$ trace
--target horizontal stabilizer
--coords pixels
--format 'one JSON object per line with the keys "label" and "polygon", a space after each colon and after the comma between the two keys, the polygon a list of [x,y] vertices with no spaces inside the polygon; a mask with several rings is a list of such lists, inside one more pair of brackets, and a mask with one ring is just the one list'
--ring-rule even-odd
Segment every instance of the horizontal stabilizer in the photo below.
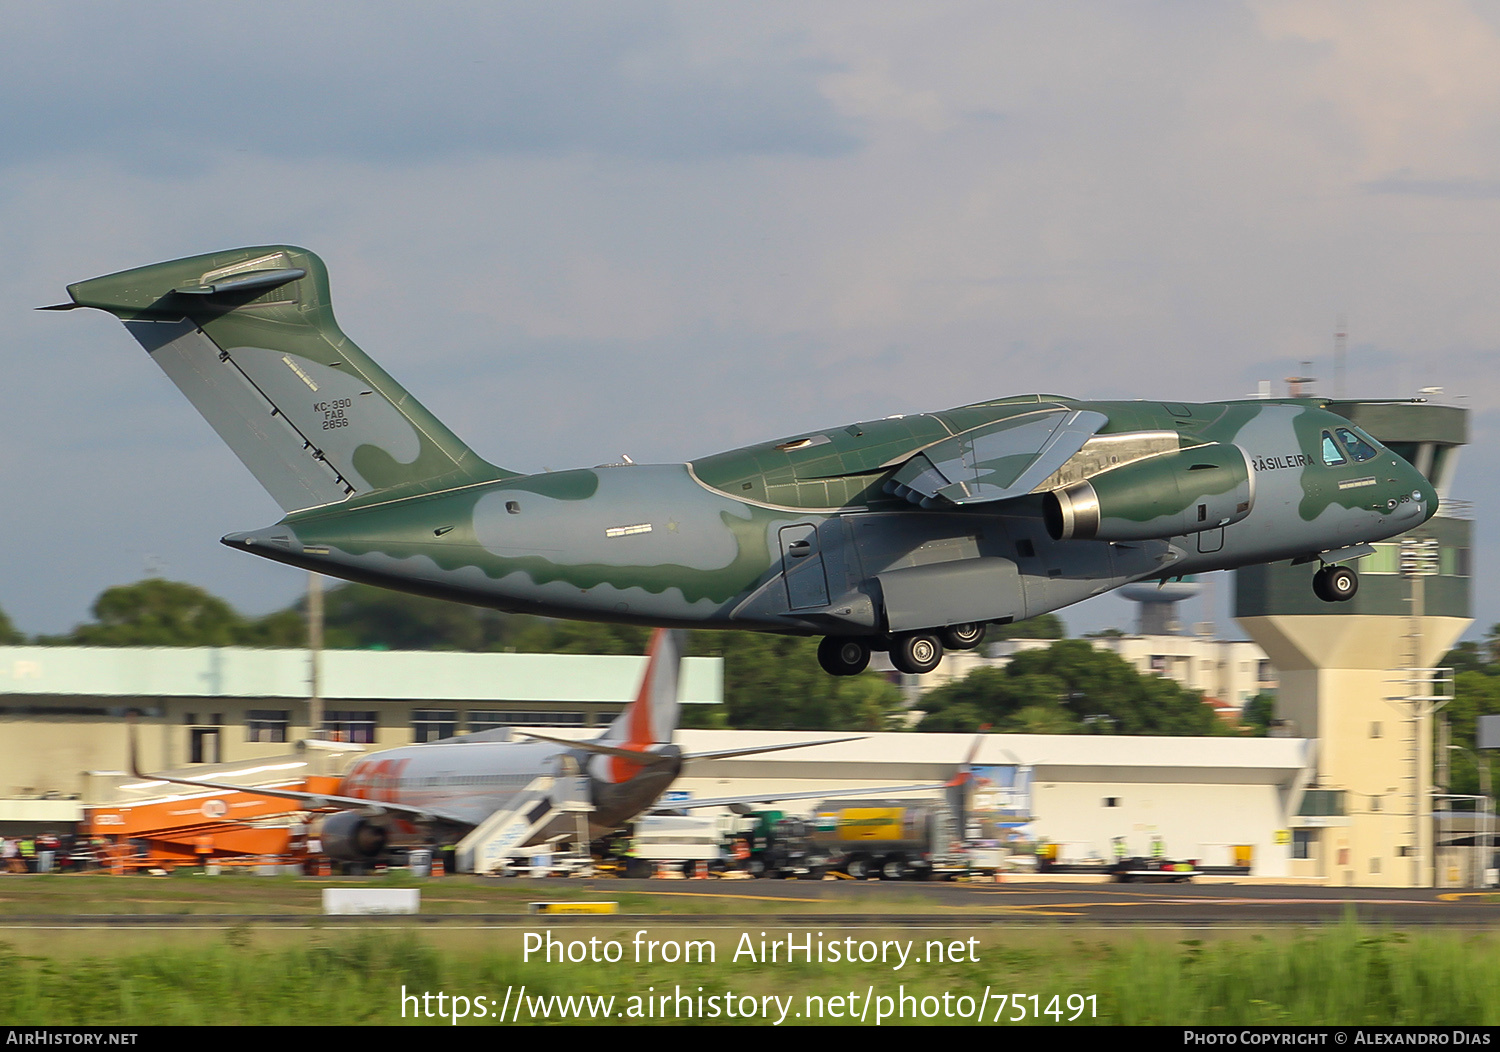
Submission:
{"label": "horizontal stabilizer", "polygon": [[1022,415],[953,436],[914,454],[885,484],[886,491],[925,508],[994,502],[1028,494],[1077,454],[1109,419],[1094,411],[1060,409]]}
{"label": "horizontal stabilizer", "polygon": [[189,295],[219,295],[255,289],[260,290],[275,288],[306,276],[308,272],[303,268],[279,268],[270,270],[254,271],[242,276],[208,284],[184,287],[173,290],[176,294]]}

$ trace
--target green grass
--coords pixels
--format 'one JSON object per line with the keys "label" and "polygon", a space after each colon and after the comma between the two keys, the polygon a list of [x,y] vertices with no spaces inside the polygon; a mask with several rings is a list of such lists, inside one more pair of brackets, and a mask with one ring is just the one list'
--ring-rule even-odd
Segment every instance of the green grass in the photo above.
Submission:
{"label": "green grass", "polygon": [[[402,1017],[401,993],[460,995],[485,1006],[487,1026],[508,992],[532,998],[586,994],[614,996],[616,1012],[642,1011],[646,993],[786,998],[793,1014],[806,1008],[808,995],[827,999],[855,992],[854,1015],[870,988],[893,1010],[901,993],[936,1009],[944,992],[956,1008],[962,995],[1022,995],[1028,1022],[1067,1022],[1067,997],[1093,995],[1098,1011],[1071,1024],[1253,1025],[1344,1024],[1500,1025],[1500,940],[1493,935],[1379,930],[1347,924],[1303,933],[1192,938],[1151,933],[988,929],[978,937],[978,962],[918,963],[914,957],[899,971],[878,964],[754,963],[732,960],[743,933],[758,941],[761,929],[671,929],[670,920],[634,919],[552,930],[561,941],[618,940],[625,954],[619,964],[564,964],[522,959],[523,936],[547,930],[541,921],[515,929],[379,931],[285,931],[245,926],[213,933],[111,931],[102,946],[97,934],[59,941],[57,932],[12,932],[0,951],[0,1020],[9,1025],[443,1024],[440,1019]],[[644,927],[659,941],[713,938],[717,946],[713,963],[645,964],[632,960],[632,933]],[[919,953],[929,939],[968,938],[953,929],[850,930],[823,931],[825,939],[914,940]],[[1033,1004],[1044,1012],[1055,995],[1063,1018],[1032,1019]],[[985,1021],[1000,1007],[992,999]],[[768,938],[786,932],[766,926]]]}

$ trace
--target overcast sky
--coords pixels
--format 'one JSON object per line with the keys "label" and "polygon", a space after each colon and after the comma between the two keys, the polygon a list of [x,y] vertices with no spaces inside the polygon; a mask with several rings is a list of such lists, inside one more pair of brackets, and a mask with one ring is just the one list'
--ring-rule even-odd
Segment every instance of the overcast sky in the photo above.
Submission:
{"label": "overcast sky", "polygon": [[[0,301],[8,326],[3,577],[0,605],[26,633],[68,631],[102,589],[152,573],[197,583],[255,614],[286,604],[303,588],[303,573],[220,547],[221,534],[275,522],[279,510],[120,326],[102,312],[34,313],[65,298],[66,283],[158,260],[249,244],[303,244],[328,261],[342,328],[484,457],[518,471],[571,467],[618,459],[678,461],[804,429],[1024,392],[1195,400],[1241,397],[1310,366],[1330,394],[1335,320],[1348,319],[1348,394],[1397,398],[1431,386],[1472,410],[1473,442],[1488,447],[1500,425],[1500,2],[780,3],[67,3],[0,2],[0,244],[10,262]],[[1456,495],[1476,502],[1479,627],[1500,621],[1500,601],[1483,586],[1496,554],[1500,499],[1487,458],[1467,450]],[[1062,614],[1075,631],[1130,624],[1129,605],[1111,597]]]}

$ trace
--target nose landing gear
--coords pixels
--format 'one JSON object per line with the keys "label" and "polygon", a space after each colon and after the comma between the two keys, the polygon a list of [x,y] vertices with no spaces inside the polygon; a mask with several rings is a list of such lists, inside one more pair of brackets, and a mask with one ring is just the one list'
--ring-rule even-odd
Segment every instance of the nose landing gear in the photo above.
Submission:
{"label": "nose landing gear", "polygon": [[1340,565],[1322,567],[1313,577],[1313,591],[1318,598],[1326,602],[1344,602],[1352,599],[1358,590],[1359,580],[1356,571],[1349,567]]}

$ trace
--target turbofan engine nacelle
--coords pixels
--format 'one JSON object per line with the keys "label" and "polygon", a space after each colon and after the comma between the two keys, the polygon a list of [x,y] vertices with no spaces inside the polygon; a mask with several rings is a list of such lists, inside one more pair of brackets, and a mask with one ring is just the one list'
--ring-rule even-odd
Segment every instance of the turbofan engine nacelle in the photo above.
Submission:
{"label": "turbofan engine nacelle", "polygon": [[1238,522],[1249,514],[1254,502],[1253,472],[1243,449],[1231,443],[1213,443],[1154,456],[1115,468],[1045,495],[1043,511],[1048,531],[1054,539],[1117,541],[1162,539],[1214,529]]}
{"label": "turbofan engine nacelle", "polygon": [[386,826],[354,811],[344,811],[332,815],[322,820],[321,837],[324,853],[330,857],[349,862],[367,862],[379,857],[385,852],[389,839],[389,831]]}

